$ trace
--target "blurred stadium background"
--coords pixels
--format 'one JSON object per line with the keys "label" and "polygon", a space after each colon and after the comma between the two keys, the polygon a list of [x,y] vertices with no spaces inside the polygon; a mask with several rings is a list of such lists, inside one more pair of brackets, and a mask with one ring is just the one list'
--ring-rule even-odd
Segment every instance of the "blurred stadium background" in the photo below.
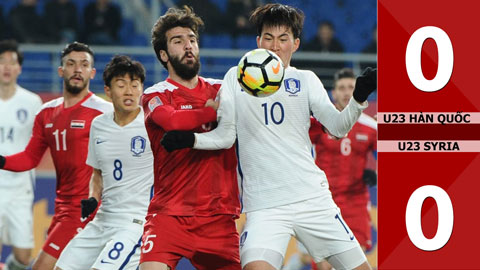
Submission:
{"label": "blurred stadium background", "polygon": [[[292,65],[301,68],[311,69],[321,78],[327,90],[331,90],[333,73],[341,66],[351,67],[359,74],[364,66],[376,66],[376,53],[362,53],[363,49],[372,41],[372,31],[376,26],[376,0],[280,0],[274,1],[297,7],[304,11],[306,16],[302,40],[303,44],[314,38],[319,23],[328,19],[335,27],[335,37],[343,44],[344,53],[325,53],[301,49],[294,54]],[[102,72],[107,62],[116,54],[126,54],[143,63],[147,71],[145,88],[165,79],[167,75],[166,71],[156,58],[150,43],[149,31],[154,23],[169,7],[179,4],[180,0],[126,0],[130,1],[141,1],[148,12],[148,16],[142,18],[150,28],[140,30],[134,16],[144,16],[138,14],[128,15],[121,0],[109,1],[120,8],[122,15],[118,44],[110,46],[91,45],[95,55],[95,64],[97,75],[90,85],[91,92],[103,94]],[[25,88],[40,94],[44,102],[60,96],[62,89],[62,80],[56,75],[60,60],[60,52],[66,44],[21,44],[21,48],[25,58],[18,83]],[[256,47],[255,34],[242,34],[234,36],[227,29],[216,33],[201,33],[200,52],[202,65],[200,74],[205,77],[221,78],[230,67],[236,65],[243,54]],[[54,169],[48,151],[37,170],[37,180],[34,209],[35,257],[43,243],[44,237],[54,211],[55,181]],[[371,265],[376,267],[376,186],[371,190],[374,246],[367,254]],[[7,25],[3,24],[0,34],[4,37],[12,36],[7,29],[9,11],[23,1],[19,0],[0,0],[0,10]],[[77,6],[79,25],[83,24],[83,11],[87,4],[96,0],[69,0]],[[228,0],[210,0],[222,12],[226,12]],[[45,6],[50,0],[36,0],[36,13],[43,14]],[[371,105],[366,112],[371,115],[376,114],[376,94],[369,98]],[[194,269],[185,260],[176,268],[181,270]],[[296,249],[296,242],[292,240],[287,253],[287,259]],[[10,250],[4,247],[2,254],[2,262]],[[375,168],[375,163],[372,159],[369,166]],[[242,217],[239,222],[240,230],[244,221]],[[192,0],[199,3],[203,4],[204,0]],[[256,3],[265,3],[270,1],[261,0]],[[333,68],[328,63],[335,63]],[[210,28],[207,23],[205,29]]]}

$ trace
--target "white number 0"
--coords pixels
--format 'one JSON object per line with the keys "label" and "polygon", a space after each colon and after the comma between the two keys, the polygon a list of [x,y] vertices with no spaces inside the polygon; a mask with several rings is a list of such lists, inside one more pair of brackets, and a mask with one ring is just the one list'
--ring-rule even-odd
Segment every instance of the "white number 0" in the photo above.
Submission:
{"label": "white number 0", "polygon": [[[407,73],[410,80],[415,87],[425,92],[433,92],[441,89],[449,82],[453,69],[453,49],[451,41],[448,35],[440,28],[432,26],[425,26],[415,31],[410,38],[406,50],[406,59],[405,57]],[[431,80],[427,80],[423,75],[421,64],[421,52],[424,41],[429,38],[432,38],[436,43],[438,50],[438,68],[436,76]]]}
{"label": "white number 0", "polygon": [[[406,211],[406,226],[409,238],[417,248],[427,251],[433,251],[441,248],[449,241],[453,228],[453,218],[454,220],[453,207],[449,195],[440,187],[431,185],[427,185],[421,187],[414,191],[408,201]],[[421,222],[421,216],[422,204],[427,197],[432,197],[436,202],[438,209],[438,225],[436,235],[431,239],[426,238],[423,233]]]}
{"label": "white number 0", "polygon": [[[150,241],[149,238],[154,238],[157,236],[155,235],[148,235],[145,240],[145,244],[144,242],[142,251],[143,253],[147,253],[151,251],[153,248],[154,243],[151,239]],[[148,249],[147,247],[148,244]]]}

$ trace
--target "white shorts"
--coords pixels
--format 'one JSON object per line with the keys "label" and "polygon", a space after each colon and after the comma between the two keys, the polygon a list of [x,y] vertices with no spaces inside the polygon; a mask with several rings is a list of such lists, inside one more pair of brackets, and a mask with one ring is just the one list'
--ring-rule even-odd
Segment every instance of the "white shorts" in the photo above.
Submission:
{"label": "white shorts", "polygon": [[[349,228],[342,218],[339,210],[332,201],[325,201],[325,198],[314,198],[312,199],[268,209],[263,209],[246,213],[246,222],[243,233],[240,238],[240,252],[242,267],[244,267],[247,263],[258,260],[266,261],[278,269],[281,268],[289,241],[292,236],[296,238],[304,244],[309,253],[317,263],[333,255],[340,254],[353,249],[358,249],[363,256],[360,262],[354,262],[355,267],[366,261],[366,257],[361,251],[361,247]],[[333,208],[325,209],[326,204],[331,204]]]}
{"label": "white shorts", "polygon": [[[0,188],[0,239],[4,244],[19,248],[30,249],[34,247],[33,230],[33,217],[32,208],[34,196],[31,185],[29,186],[23,186],[19,188]],[[31,176],[28,176],[29,180],[26,182],[30,182]],[[22,179],[9,179],[17,181]],[[1,181],[5,181],[5,179],[1,179]]]}
{"label": "white shorts", "polygon": [[140,252],[140,242],[144,227],[140,224],[132,223],[122,227],[105,227],[94,219],[80,232],[70,241],[61,254],[56,264],[56,266],[64,270],[82,270],[94,268],[99,270],[136,269],[139,264]]}

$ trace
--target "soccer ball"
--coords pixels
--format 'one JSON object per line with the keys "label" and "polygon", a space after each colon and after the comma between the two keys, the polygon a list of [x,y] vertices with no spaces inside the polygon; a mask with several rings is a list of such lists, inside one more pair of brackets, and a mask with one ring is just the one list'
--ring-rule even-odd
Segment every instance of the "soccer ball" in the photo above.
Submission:
{"label": "soccer ball", "polygon": [[245,54],[239,62],[237,70],[237,79],[243,90],[250,95],[257,97],[263,97],[268,96],[276,92],[280,87],[282,83],[284,75],[284,67],[280,58],[274,53],[265,49],[255,49]]}

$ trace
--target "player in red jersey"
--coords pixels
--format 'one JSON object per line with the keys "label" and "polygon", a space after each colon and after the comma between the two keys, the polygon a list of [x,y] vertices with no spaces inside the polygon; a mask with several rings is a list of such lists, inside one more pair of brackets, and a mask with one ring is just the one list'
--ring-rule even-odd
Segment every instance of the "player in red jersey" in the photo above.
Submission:
{"label": "player in red jersey", "polygon": [[[376,184],[376,173],[371,170],[366,170],[368,156],[371,152],[376,156],[377,123],[374,119],[363,113],[350,131],[344,138],[339,139],[332,136],[313,118],[309,136],[315,148],[315,160],[317,165],[326,173],[333,199],[341,210],[342,216],[353,232],[358,241],[364,250],[371,248],[371,223],[369,209],[370,200],[367,185]],[[336,108],[341,111],[345,108],[352,96],[355,85],[355,75],[351,69],[347,68],[338,71],[335,75],[332,95]],[[318,269],[330,269],[328,263],[324,261],[318,265]]]}
{"label": "player in red jersey", "polygon": [[239,255],[239,238],[234,219],[238,217],[240,208],[236,175],[236,157],[233,147],[227,150],[205,151],[186,149],[169,153],[162,146],[160,142],[165,132],[172,130],[188,130],[196,132],[205,132],[215,127],[217,103],[214,99],[219,89],[221,81],[203,78],[198,75],[199,67],[198,29],[204,23],[186,6],[184,9],[171,9],[155,23],[152,33],[152,43],[158,59],[169,72],[169,77],[146,90],[142,99],[145,115],[145,123],[154,156],[154,195],[148,210],[147,219],[144,230],[140,269],[174,269],[181,257],[187,257],[197,269],[241,269]]}
{"label": "player in red jersey", "polygon": [[90,125],[93,118],[102,113],[113,110],[111,103],[105,101],[89,91],[89,83],[96,73],[93,64],[93,53],[87,45],[75,42],[66,46],[61,55],[61,65],[58,69],[58,75],[64,79],[63,88],[63,97],[45,103],[35,119],[32,136],[24,151],[16,154],[4,157],[0,155],[0,168],[12,171],[22,171],[29,170],[37,166],[47,148],[50,150],[55,167],[57,180],[55,207],[55,214],[47,232],[48,236],[42,249],[31,268],[44,270],[53,268],[60,253],[74,235],[86,225],[89,220],[81,220],[80,200],[88,196],[89,184],[93,169],[85,163],[87,155]]}

